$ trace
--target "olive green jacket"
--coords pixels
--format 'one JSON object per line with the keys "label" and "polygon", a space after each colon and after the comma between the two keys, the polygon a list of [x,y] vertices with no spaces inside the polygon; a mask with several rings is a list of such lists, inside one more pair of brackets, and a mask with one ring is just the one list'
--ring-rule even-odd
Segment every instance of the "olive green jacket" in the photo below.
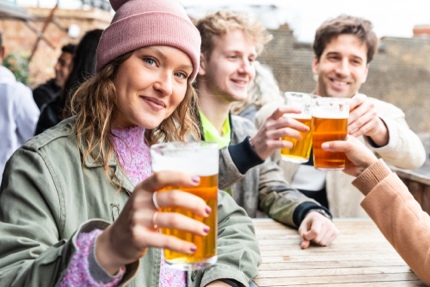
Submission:
{"label": "olive green jacket", "polygon": [[[83,165],[81,161],[82,155],[78,149],[76,139],[71,130],[74,120],[70,119],[35,137],[17,150],[6,165],[0,191],[0,286],[54,286],[60,282],[76,249],[76,240],[79,232],[87,232],[96,228],[103,229],[117,218],[130,195],[134,187],[118,166],[114,157],[109,164],[119,180],[120,191],[111,185],[102,167],[91,158],[86,158]],[[204,271],[192,272],[188,275],[188,286],[204,286],[210,282],[220,278],[232,278],[246,285],[257,273],[257,267],[260,262],[259,250],[255,236],[253,224],[242,208],[238,207],[230,196],[223,192],[219,192],[218,215],[218,263]],[[127,266],[127,271],[122,281],[122,285],[151,287],[158,286],[160,262],[160,249],[151,248],[141,260]]]}

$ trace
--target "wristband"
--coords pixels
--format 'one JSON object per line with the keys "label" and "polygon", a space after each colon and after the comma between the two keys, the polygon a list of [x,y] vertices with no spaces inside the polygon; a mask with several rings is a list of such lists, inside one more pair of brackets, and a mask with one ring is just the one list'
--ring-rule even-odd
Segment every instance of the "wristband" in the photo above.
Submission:
{"label": "wristband", "polygon": [[307,212],[305,216],[305,218],[307,214],[311,212],[315,212],[319,213],[329,219],[332,220],[332,216],[329,214],[323,209],[319,208],[320,209],[312,209]]}

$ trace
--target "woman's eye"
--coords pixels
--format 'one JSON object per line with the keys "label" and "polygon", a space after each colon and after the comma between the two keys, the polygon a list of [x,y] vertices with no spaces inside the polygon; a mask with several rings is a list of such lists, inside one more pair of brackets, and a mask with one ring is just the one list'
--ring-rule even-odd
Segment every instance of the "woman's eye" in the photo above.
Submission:
{"label": "woman's eye", "polygon": [[156,63],[154,59],[149,57],[145,57],[144,59],[143,57],[143,61],[150,65],[155,65]]}
{"label": "woman's eye", "polygon": [[176,75],[176,76],[183,79],[187,79],[188,77],[189,76],[185,73],[183,72],[178,72],[174,74]]}

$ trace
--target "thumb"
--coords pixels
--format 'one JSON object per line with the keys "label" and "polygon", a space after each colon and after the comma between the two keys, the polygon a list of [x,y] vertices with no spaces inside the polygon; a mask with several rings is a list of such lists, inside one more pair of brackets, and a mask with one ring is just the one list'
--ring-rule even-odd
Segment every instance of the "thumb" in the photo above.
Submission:
{"label": "thumb", "polygon": [[312,229],[308,230],[303,230],[302,228],[301,232],[300,237],[301,235],[301,248],[304,249],[308,248],[309,244],[310,246],[310,241],[315,238],[316,234]]}
{"label": "thumb", "polygon": [[309,247],[310,243],[310,240],[306,240],[305,238],[301,237],[301,249],[305,249]]}

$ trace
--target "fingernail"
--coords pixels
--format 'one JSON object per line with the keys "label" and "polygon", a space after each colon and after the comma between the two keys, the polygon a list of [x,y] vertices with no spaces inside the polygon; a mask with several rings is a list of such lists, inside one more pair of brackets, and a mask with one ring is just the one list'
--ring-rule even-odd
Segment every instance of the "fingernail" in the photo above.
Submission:
{"label": "fingernail", "polygon": [[323,143],[321,146],[322,149],[328,149],[329,148],[329,144],[327,143]]}
{"label": "fingernail", "polygon": [[206,214],[209,215],[210,215],[211,211],[211,209],[208,205],[205,209]]}
{"label": "fingernail", "polygon": [[203,230],[206,234],[210,231],[210,228],[208,227],[204,227]]}
{"label": "fingernail", "polygon": [[200,181],[200,177],[198,176],[192,176],[192,181],[195,183],[199,183]]}
{"label": "fingernail", "polygon": [[197,249],[197,247],[196,246],[192,246],[190,249],[191,252],[195,252]]}

